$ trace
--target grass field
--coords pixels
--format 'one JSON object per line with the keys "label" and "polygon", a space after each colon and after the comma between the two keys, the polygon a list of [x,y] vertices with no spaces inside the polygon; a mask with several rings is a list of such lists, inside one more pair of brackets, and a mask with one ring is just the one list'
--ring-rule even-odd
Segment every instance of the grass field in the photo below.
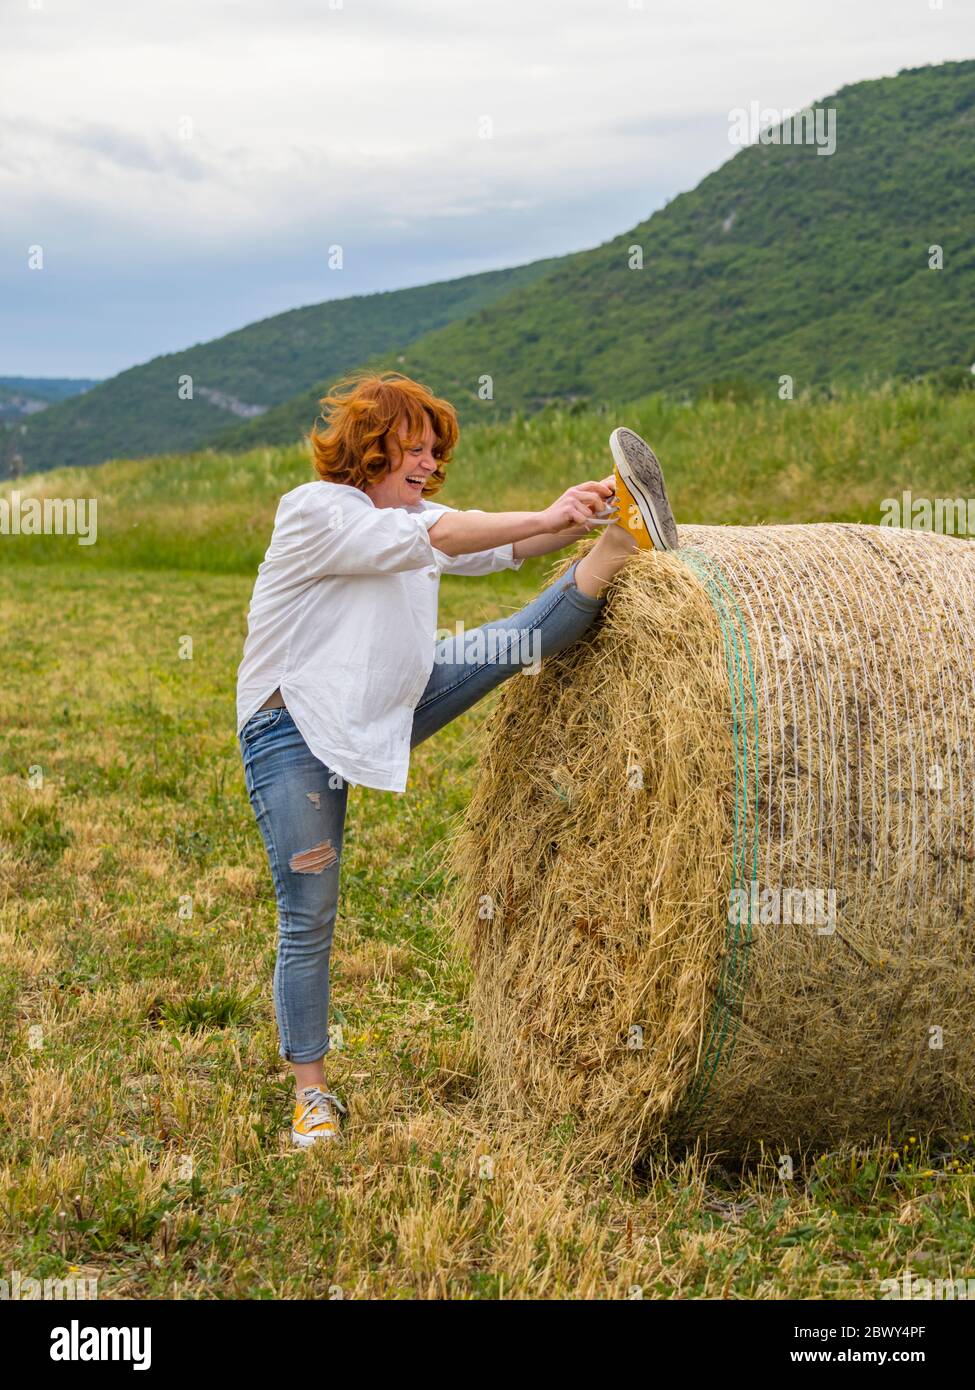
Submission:
{"label": "grass field", "polygon": [[[924,1135],[896,1134],[872,1148],[796,1156],[793,1177],[782,1177],[776,1153],[742,1173],[704,1155],[659,1159],[638,1174],[570,1172],[557,1129],[541,1151],[481,1111],[464,970],[439,926],[447,845],[474,783],[482,725],[497,694],[413,752],[409,793],[351,792],[333,966],[333,1020],[344,1028],[328,1077],[350,1108],[342,1150],[297,1154],[286,1145],[292,1081],[278,1057],[271,996],[275,917],[269,872],[244,787],[234,731],[234,683],[254,571],[267,542],[276,496],[308,475],[299,450],[229,458],[207,455],[43,476],[45,493],[99,497],[99,544],[0,537],[0,1023],[7,1062],[0,1079],[1,1276],[98,1277],[99,1297],[882,1298],[884,1278],[973,1278],[973,1147],[967,1135],[949,1152],[932,1150]],[[658,443],[684,520],[879,519],[880,500],[910,485],[918,496],[971,491],[975,398],[910,390],[818,404],[677,406],[649,400],[626,419]],[[616,419],[580,413],[465,435],[445,500],[495,509],[543,504],[568,483],[607,472],[605,438]],[[512,611],[539,588],[548,561],[486,579],[443,581],[440,621],[474,623]]]}

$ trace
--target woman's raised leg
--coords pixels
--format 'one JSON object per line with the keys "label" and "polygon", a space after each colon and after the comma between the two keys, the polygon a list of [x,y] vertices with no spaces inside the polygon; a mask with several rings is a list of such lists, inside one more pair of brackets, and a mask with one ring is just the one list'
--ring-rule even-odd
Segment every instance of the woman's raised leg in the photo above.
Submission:
{"label": "woman's raised leg", "polygon": [[511,676],[570,645],[588,629],[605,604],[604,589],[622,565],[636,552],[636,544],[623,528],[615,525],[607,527],[595,546],[521,610],[507,618],[497,620],[437,643],[432,674],[414,712],[411,747],[425,740]]}

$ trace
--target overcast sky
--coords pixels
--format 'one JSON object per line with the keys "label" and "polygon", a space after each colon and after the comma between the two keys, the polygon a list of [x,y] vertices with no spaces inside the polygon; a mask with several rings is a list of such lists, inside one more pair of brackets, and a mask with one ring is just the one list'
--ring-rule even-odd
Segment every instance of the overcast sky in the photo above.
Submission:
{"label": "overcast sky", "polygon": [[[851,82],[975,54],[972,0],[870,0],[673,0],[165,0],[0,0],[0,375],[103,376],[289,308],[357,293],[421,284],[594,246],[634,224],[732,156],[728,113],[736,107],[800,108]],[[344,268],[328,269],[328,247],[343,247]],[[27,269],[31,246],[43,247],[43,270]]]}

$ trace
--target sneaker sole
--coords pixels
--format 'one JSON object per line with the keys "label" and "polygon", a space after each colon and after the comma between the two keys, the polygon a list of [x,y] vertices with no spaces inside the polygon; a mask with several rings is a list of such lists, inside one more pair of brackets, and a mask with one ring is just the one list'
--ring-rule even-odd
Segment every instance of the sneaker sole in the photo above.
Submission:
{"label": "sneaker sole", "polygon": [[678,532],[669,501],[660,464],[649,445],[633,431],[622,426],[612,432],[609,443],[612,456],[623,481],[637,502],[655,549],[674,550],[679,548]]}
{"label": "sneaker sole", "polygon": [[341,1143],[341,1136],[338,1132],[329,1135],[323,1134],[317,1136],[300,1134],[292,1128],[291,1137],[293,1146],[303,1148],[311,1147],[317,1144]]}

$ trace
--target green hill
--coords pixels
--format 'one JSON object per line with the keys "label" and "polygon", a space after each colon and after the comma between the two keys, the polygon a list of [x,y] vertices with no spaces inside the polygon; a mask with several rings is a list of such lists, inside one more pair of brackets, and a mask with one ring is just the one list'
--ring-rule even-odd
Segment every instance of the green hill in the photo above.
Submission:
{"label": "green hill", "polygon": [[[865,375],[902,377],[975,361],[975,61],[918,70],[845,88],[820,104],[836,109],[836,153],[822,157],[812,145],[753,145],[644,223],[605,245],[561,263],[549,278],[413,345],[402,368],[482,413],[491,406],[477,400],[478,376],[493,373],[496,408],[533,407],[552,398],[632,399],[658,389],[693,387],[721,377],[741,376],[776,394],[780,375],[793,376],[796,392],[816,383],[850,381]],[[929,246],[943,246],[944,270],[929,269]],[[644,269],[628,269],[629,246],[642,246]]]}
{"label": "green hill", "polygon": [[[133,457],[200,448],[219,437],[235,419],[269,408],[322,381],[329,381],[378,353],[394,354],[418,336],[473,313],[518,286],[524,286],[548,272],[554,262],[545,259],[523,267],[473,275],[440,284],[335,300],[273,316],[216,340],[161,357],[121,373],[80,396],[51,407],[29,421],[26,433],[18,436],[18,447],[28,470],[92,464],[114,457]],[[181,399],[178,390],[181,376],[192,377],[193,399]]]}
{"label": "green hill", "polygon": [[18,394],[53,403],[85,392],[98,384],[98,379],[76,378],[32,378],[13,376],[0,377],[0,393]]}
{"label": "green hill", "polygon": [[[975,356],[975,61],[905,71],[896,77],[850,85],[817,105],[835,110],[836,150],[820,156],[814,144],[756,144],[743,149],[697,187],[631,230],[593,250],[563,258],[545,279],[510,294],[468,318],[417,340],[395,364],[388,355],[375,361],[421,379],[452,400],[466,420],[573,399],[625,402],[662,388],[682,392],[730,378],[768,396],[778,395],[780,376],[791,376],[797,393],[811,386],[966,369]],[[227,448],[293,439],[311,426],[313,392],[221,437]],[[494,401],[478,399],[478,382],[485,372],[493,377]],[[943,247],[944,269],[929,269],[929,246]],[[630,269],[632,246],[642,248],[643,269]]]}
{"label": "green hill", "polygon": [[[795,393],[857,381],[964,372],[975,357],[975,60],[905,71],[896,77],[849,85],[816,106],[835,111],[836,152],[823,156],[812,143],[759,143],[741,150],[698,186],[632,229],[596,249],[510,271],[411,290],[346,300],[281,315],[227,337],[131,370],[78,399],[52,408],[30,425],[21,449],[29,468],[212,446],[225,451],[293,441],[311,427],[322,392],[344,369],[364,364],[401,369],[453,400],[465,422],[538,409],[551,402],[624,402],[661,390],[684,394],[730,379],[754,394],[776,398],[781,377],[791,377]],[[192,373],[197,389],[194,402],[178,401],[175,382],[182,371]],[[493,380],[493,400],[480,400],[477,387],[486,374]],[[944,269],[929,268],[930,246],[943,247]],[[271,407],[257,417],[238,419],[247,404]],[[631,268],[633,246],[642,250],[642,269]],[[234,399],[216,404],[206,389]]]}
{"label": "green hill", "polygon": [[[83,393],[98,384],[94,379],[28,378],[11,376],[0,378],[0,421],[22,422],[24,418],[42,411],[52,404]],[[0,435],[0,452],[6,442]],[[20,435],[18,429],[16,437],[19,441]]]}

